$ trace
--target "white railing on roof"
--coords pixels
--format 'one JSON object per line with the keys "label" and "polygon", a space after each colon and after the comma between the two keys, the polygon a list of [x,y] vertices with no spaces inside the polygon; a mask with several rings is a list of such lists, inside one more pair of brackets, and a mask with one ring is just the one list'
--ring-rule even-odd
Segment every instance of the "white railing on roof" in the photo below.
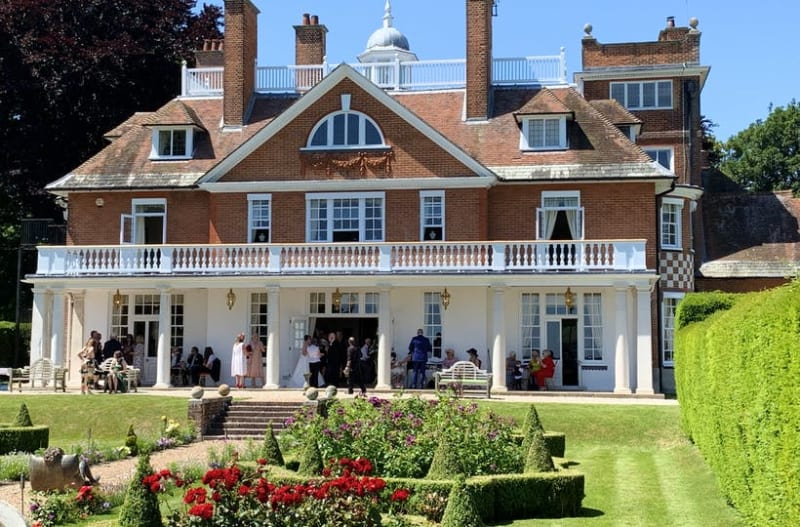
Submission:
{"label": "white railing on roof", "polygon": [[[452,59],[451,60],[399,61],[349,64],[356,70],[383,89],[412,91],[463,88],[466,84],[466,59]],[[565,54],[562,48],[560,55],[493,59],[492,82],[496,85],[547,85],[566,84],[566,69]],[[320,65],[300,65],[256,67],[255,76],[255,91],[263,93],[307,91],[335,69],[336,64],[324,63]],[[182,70],[182,96],[220,96],[223,91],[223,68],[188,68],[184,66]]]}
{"label": "white railing on roof", "polygon": [[482,272],[498,273],[515,272],[571,272],[575,273],[605,271],[626,272],[646,270],[645,240],[578,240],[572,241],[551,241],[371,243],[259,244],[65,246],[39,246],[36,276],[117,276],[167,274],[215,275],[268,274],[283,275],[325,273],[401,273]]}

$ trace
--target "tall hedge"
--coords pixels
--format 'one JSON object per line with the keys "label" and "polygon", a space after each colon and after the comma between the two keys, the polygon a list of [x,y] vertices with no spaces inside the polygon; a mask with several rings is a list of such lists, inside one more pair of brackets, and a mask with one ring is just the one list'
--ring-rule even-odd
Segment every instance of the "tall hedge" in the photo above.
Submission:
{"label": "tall hedge", "polygon": [[[742,296],[726,311],[718,311],[701,322],[680,326],[676,333],[676,383],[683,427],[717,475],[722,491],[751,525],[777,527],[800,525],[800,445],[800,297],[800,282],[796,281],[776,289]],[[692,295],[694,302],[702,300],[702,295]]]}
{"label": "tall hedge", "polygon": [[20,347],[20,356],[18,361],[14,364],[14,343],[16,332],[16,324],[12,321],[0,321],[0,365],[9,366],[20,367],[29,363],[29,354],[31,323],[20,323],[20,334],[21,338]]}

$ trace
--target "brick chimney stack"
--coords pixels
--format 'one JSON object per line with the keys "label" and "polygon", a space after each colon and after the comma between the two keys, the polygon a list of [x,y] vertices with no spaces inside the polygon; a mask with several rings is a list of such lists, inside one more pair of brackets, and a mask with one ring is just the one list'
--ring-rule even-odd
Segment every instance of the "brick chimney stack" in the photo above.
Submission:
{"label": "brick chimney stack", "polygon": [[205,39],[203,45],[203,49],[194,51],[195,57],[195,65],[197,68],[224,67],[224,39]]}
{"label": "brick chimney stack", "polygon": [[223,127],[239,128],[245,124],[246,116],[255,85],[255,71],[257,52],[257,17],[259,10],[248,0],[225,0],[224,5],[225,36],[224,40],[223,111]]}
{"label": "brick chimney stack", "polygon": [[[302,24],[294,26],[295,34],[295,64],[299,66],[310,65],[322,65],[326,56],[326,37],[327,27],[319,24],[318,16],[304,13],[302,17]],[[311,70],[297,70],[296,75],[296,82],[298,90],[308,90],[322,79],[322,72],[318,69]]]}
{"label": "brick chimney stack", "polygon": [[494,0],[466,0],[466,89],[466,120],[486,120],[489,116],[489,107],[491,91],[492,47],[492,9]]}

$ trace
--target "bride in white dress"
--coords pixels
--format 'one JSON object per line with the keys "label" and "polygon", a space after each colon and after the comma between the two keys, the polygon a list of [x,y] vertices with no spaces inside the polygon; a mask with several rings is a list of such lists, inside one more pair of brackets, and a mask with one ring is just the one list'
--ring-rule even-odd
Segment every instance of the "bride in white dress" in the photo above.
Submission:
{"label": "bride in white dress", "polygon": [[[309,364],[308,347],[311,342],[311,338],[309,335],[305,335],[302,349],[293,373],[288,383],[289,387],[303,388],[306,383],[305,373],[310,373]],[[324,380],[321,373],[318,376],[319,381],[318,386],[324,386]]]}

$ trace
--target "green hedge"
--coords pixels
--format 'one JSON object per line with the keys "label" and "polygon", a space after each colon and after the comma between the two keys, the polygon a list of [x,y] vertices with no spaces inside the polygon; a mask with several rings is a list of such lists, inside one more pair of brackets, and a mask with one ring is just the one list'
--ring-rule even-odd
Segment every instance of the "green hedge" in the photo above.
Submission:
{"label": "green hedge", "polygon": [[[721,490],[751,525],[777,527],[800,526],[800,382],[800,281],[795,281],[778,289],[739,296],[727,311],[718,311],[701,322],[680,326],[676,333],[676,383],[683,427],[717,475]],[[704,295],[691,295],[693,302],[701,305]],[[718,298],[711,297],[708,309],[718,304]],[[678,309],[679,314],[685,309],[682,301]]]}
{"label": "green hedge", "polygon": [[[545,443],[552,457],[563,458],[565,453],[566,435],[562,432],[544,432]],[[523,438],[522,434],[515,434],[514,439],[517,444],[521,445],[524,438]]]}
{"label": "green hedge", "polygon": [[[509,474],[473,477],[467,480],[467,486],[472,490],[483,521],[487,523],[539,517],[553,518],[579,515],[584,495],[584,475],[569,469],[560,468],[555,472],[532,474]],[[453,485],[453,480],[437,480],[394,478],[385,478],[389,491],[404,487],[412,491],[411,503],[418,503],[418,497],[435,492],[443,496],[448,496]],[[309,478],[298,476],[275,477],[275,484],[289,484],[305,482]]]}
{"label": "green hedge", "polygon": [[18,367],[29,363],[29,348],[31,325],[30,323],[20,324],[21,341],[20,346],[20,364],[14,364],[14,356],[15,322],[0,321],[0,366],[9,366]]}
{"label": "green hedge", "polygon": [[44,425],[39,426],[21,427],[13,427],[3,424],[0,428],[0,455],[3,455],[16,452],[34,452],[41,448],[47,448],[49,443],[49,427]]}
{"label": "green hedge", "polygon": [[680,302],[675,318],[675,325],[679,328],[695,322],[699,322],[704,320],[713,314],[719,311],[725,311],[731,308],[742,295],[715,291],[714,292],[691,294],[686,295]]}

